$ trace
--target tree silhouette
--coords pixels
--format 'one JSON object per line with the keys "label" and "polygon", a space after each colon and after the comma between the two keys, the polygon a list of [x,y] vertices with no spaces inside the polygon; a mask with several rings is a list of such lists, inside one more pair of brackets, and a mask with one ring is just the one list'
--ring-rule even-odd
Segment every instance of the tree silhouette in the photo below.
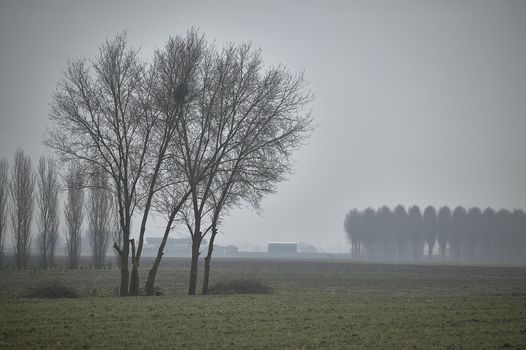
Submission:
{"label": "tree silhouette", "polygon": [[88,238],[90,242],[92,255],[92,262],[95,269],[102,269],[105,265],[105,259],[108,248],[111,231],[111,212],[113,205],[113,201],[112,194],[107,190],[108,186],[107,182],[109,181],[106,173],[95,167],[90,175],[89,184],[89,195],[87,209]]}
{"label": "tree silhouette", "polygon": [[149,188],[142,180],[145,173],[150,173],[155,162],[148,155],[156,153],[147,147],[152,143],[152,130],[157,121],[158,114],[152,105],[153,101],[150,93],[152,80],[145,65],[138,58],[138,49],[129,48],[125,34],[120,34],[107,41],[100,47],[98,56],[92,60],[80,59],[70,61],[62,79],[57,86],[51,105],[50,119],[52,123],[52,130],[44,137],[44,143],[56,152],[63,162],[81,161],[85,170],[93,166],[98,166],[106,172],[110,180],[108,190],[112,192],[117,202],[120,226],[122,231],[122,246],[114,246],[121,257],[121,275],[120,292],[122,296],[128,295],[129,286],[134,292],[138,288],[135,276],[130,280],[129,269],[130,245],[132,245],[132,267],[135,272],[139,264],[135,252],[134,240],[130,239],[132,218],[142,201],[149,196]]}
{"label": "tree silhouette", "polygon": [[412,260],[417,261],[422,259],[425,239],[422,232],[422,215],[419,207],[415,205],[408,209],[408,227],[409,235],[411,243],[411,250]]}
{"label": "tree silhouette", "polygon": [[454,209],[452,216],[451,225],[451,231],[449,240],[451,255],[452,260],[458,262],[462,260],[463,245],[467,244],[465,237],[466,237],[466,210],[462,207],[459,206]]}
{"label": "tree silhouette", "polygon": [[405,209],[402,205],[397,205],[393,211],[392,227],[393,227],[396,245],[397,260],[401,261],[405,261],[409,260],[409,252],[408,248],[410,244],[410,238],[408,228],[408,218],[407,213]]}
{"label": "tree silhouette", "polygon": [[437,214],[435,209],[432,205],[425,208],[423,215],[422,228],[428,247],[428,259],[432,258],[434,246],[436,242],[437,238]]}
{"label": "tree silhouette", "polygon": [[393,230],[392,229],[392,213],[389,207],[385,206],[379,208],[377,212],[377,232],[379,241],[380,249],[380,259],[390,261],[394,260],[395,254],[395,246],[396,242]]}
{"label": "tree silhouette", "polygon": [[35,180],[31,164],[31,159],[20,147],[15,153],[10,185],[10,191],[12,203],[12,208],[11,217],[15,251],[16,265],[18,269],[28,269],[30,261],[32,237],[31,230],[34,206],[34,200],[33,196],[35,185]]}
{"label": "tree silhouette", "polygon": [[58,239],[59,217],[59,205],[58,200],[59,188],[58,175],[55,161],[51,158],[41,157],[39,160],[37,176],[37,185],[38,191],[37,195],[38,221],[39,235],[38,240],[41,257],[41,266],[45,269],[52,268],[54,264],[55,250]]}
{"label": "tree silhouette", "polygon": [[477,207],[473,207],[468,210],[467,217],[466,233],[467,243],[465,246],[465,256],[467,261],[471,262],[475,261],[477,249],[479,249],[482,231],[481,218],[481,209]]}
{"label": "tree silhouette", "polygon": [[524,261],[524,257],[526,245],[526,227],[525,214],[523,210],[515,209],[512,213],[511,222],[510,243],[509,258],[509,262],[513,264],[519,264]]}
{"label": "tree silhouette", "polygon": [[446,249],[451,230],[451,211],[448,206],[444,206],[439,209],[438,213],[437,222],[437,238],[439,246],[440,254],[442,260],[444,261],[446,257]]}
{"label": "tree silhouette", "polygon": [[66,241],[67,265],[69,269],[78,269],[80,260],[82,236],[82,228],[84,217],[84,184],[85,180],[83,170],[79,162],[71,162],[65,176],[66,194],[66,201],[64,205],[64,214],[66,226]]}
{"label": "tree silhouette", "polygon": [[482,213],[480,219],[481,222],[479,242],[477,253],[476,260],[480,262],[495,262],[497,260],[493,251],[495,246],[498,244],[496,238],[496,233],[499,229],[495,223],[495,218],[496,212],[491,208],[486,208]]}

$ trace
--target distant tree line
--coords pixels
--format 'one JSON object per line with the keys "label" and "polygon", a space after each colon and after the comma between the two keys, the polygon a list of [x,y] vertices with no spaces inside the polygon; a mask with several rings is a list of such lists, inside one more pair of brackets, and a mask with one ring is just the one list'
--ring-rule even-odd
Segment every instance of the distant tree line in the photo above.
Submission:
{"label": "distant tree line", "polygon": [[437,210],[432,206],[427,206],[422,213],[418,206],[413,206],[406,210],[401,204],[392,209],[384,206],[376,210],[369,208],[361,211],[354,209],[345,215],[344,228],[351,246],[351,253],[354,258],[363,259],[379,259],[389,261],[420,261],[431,258],[435,255],[443,261],[467,263],[526,264],[526,215],[524,211],[501,209],[497,211],[489,207],[483,211],[475,206],[468,210],[459,206],[452,211],[447,205]]}

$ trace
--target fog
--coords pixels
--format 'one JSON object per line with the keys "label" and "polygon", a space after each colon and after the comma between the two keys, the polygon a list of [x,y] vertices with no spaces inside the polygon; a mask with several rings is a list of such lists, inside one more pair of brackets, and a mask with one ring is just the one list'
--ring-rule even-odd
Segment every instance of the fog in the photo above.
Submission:
{"label": "fog", "polygon": [[[303,71],[315,96],[311,109],[317,128],[305,146],[295,154],[295,172],[277,188],[277,193],[266,198],[258,211],[241,208],[233,210],[220,229],[217,245],[237,245],[242,250],[266,250],[268,242],[300,242],[313,245],[321,252],[349,252],[351,247],[343,225],[345,216],[352,209],[419,205],[423,212],[426,205],[473,208],[526,209],[526,119],[524,113],[526,109],[526,3],[521,1],[389,1],[308,1],[224,2],[134,1],[92,2],[70,1],[13,1],[0,3],[0,156],[12,161],[16,147],[22,147],[32,156],[34,167],[39,156],[46,152],[40,140],[47,127],[51,96],[70,58],[94,57],[102,41],[125,29],[132,45],[142,47],[140,55],[146,59],[172,35],[181,34],[193,25],[217,43],[250,41],[261,50],[266,63],[286,65],[293,72]],[[150,222],[145,236],[161,236],[164,220],[156,218]],[[180,228],[174,236],[185,237],[185,228]]]}

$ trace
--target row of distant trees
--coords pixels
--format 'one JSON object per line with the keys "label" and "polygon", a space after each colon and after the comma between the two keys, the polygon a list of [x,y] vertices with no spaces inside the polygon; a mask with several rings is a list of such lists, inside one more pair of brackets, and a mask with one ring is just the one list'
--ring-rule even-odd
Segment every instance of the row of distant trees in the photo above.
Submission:
{"label": "row of distant trees", "polygon": [[[37,170],[33,169],[30,157],[21,149],[17,149],[11,169],[6,159],[0,159],[0,268],[4,262],[8,229],[11,228],[12,243],[16,267],[21,270],[29,267],[32,250],[32,245],[36,243],[38,249],[40,266],[45,269],[54,267],[61,219],[59,199],[65,197],[63,206],[64,234],[66,240],[67,268],[78,269],[81,250],[82,232],[87,231],[91,247],[93,265],[97,270],[104,266],[109,241],[112,235],[118,241],[119,234],[115,227],[115,219],[112,196],[105,188],[108,181],[107,175],[95,168],[87,172],[77,163],[72,163],[62,176],[59,175],[57,164],[51,157],[42,156],[39,160]],[[87,189],[87,201],[84,197]],[[83,229],[84,220],[87,228]]]}
{"label": "row of distant trees", "polygon": [[[312,121],[307,107],[312,98],[302,74],[292,74],[282,65],[270,67],[264,65],[260,50],[253,49],[249,44],[228,44],[219,50],[194,29],[184,35],[173,37],[146,62],[138,59],[139,50],[128,45],[125,34],[103,43],[96,58],[71,60],[53,98],[50,115],[51,128],[43,143],[54,150],[63,164],[78,163],[83,172],[95,168],[107,177],[107,183],[95,186],[110,192],[116,206],[121,240],[114,242],[113,247],[119,256],[121,273],[120,296],[135,295],[139,290],[141,258],[148,218],[155,212],[166,219],[164,234],[154,262],[149,271],[145,285],[147,294],[153,294],[155,279],[169,233],[176,224],[188,228],[192,241],[192,252],[188,294],[196,294],[199,256],[202,241],[206,237],[209,242],[204,264],[203,293],[207,294],[211,259],[215,240],[222,219],[232,207],[250,205],[257,207],[264,195],[274,192],[278,183],[290,173],[292,153],[312,131]],[[135,217],[140,223],[137,234],[132,237],[131,224]]]}
{"label": "row of distant trees", "polygon": [[460,206],[452,210],[446,206],[437,210],[432,206],[426,207],[422,212],[418,206],[412,206],[407,210],[400,204],[392,210],[386,206],[376,209],[368,208],[362,211],[354,209],[347,213],[344,222],[344,228],[351,246],[351,253],[353,257],[365,259],[379,259],[391,261],[420,261],[424,259],[431,259],[437,246],[439,255],[442,261],[461,262],[478,262],[504,264],[526,264],[526,214],[521,210],[513,210],[501,209],[497,211],[489,207],[483,211],[475,206],[467,210]]}

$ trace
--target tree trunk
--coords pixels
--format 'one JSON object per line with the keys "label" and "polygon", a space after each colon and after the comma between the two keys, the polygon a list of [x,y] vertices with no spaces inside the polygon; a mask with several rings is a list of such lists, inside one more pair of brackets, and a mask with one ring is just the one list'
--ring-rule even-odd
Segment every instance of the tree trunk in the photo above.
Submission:
{"label": "tree trunk", "polygon": [[135,296],[138,295],[139,282],[138,261],[135,248],[135,241],[136,240],[132,239],[130,241],[132,249],[132,254],[131,258],[132,262],[132,269],[130,281],[129,293],[127,293],[131,296]]}
{"label": "tree trunk", "polygon": [[121,277],[120,290],[119,295],[122,296],[128,296],[129,271],[128,270],[128,259],[129,249],[126,244],[125,244],[121,253],[121,257],[120,261],[121,261],[120,267],[121,273]]}
{"label": "tree trunk", "polygon": [[207,256],[205,258],[203,283],[202,292],[203,295],[208,295],[209,278],[210,266],[211,268],[210,263],[213,251],[213,246],[216,234],[217,234],[217,229],[214,225],[212,228],[212,233],[209,244]]}
{"label": "tree trunk", "polygon": [[[153,296],[155,284],[156,274],[161,261],[163,254],[165,254],[163,252],[160,247],[156,258],[152,267],[149,272],[147,281],[145,287],[145,291],[147,296]],[[164,244],[163,247],[164,249]]]}
{"label": "tree trunk", "polygon": [[167,223],[163,237],[163,238],[159,247],[157,255],[153,265],[149,272],[147,281],[145,287],[147,297],[148,296],[152,296],[154,292],[156,274],[162,258],[169,233],[169,232],[177,211],[174,210],[171,215]]}
{"label": "tree trunk", "polygon": [[129,273],[128,266],[129,247],[130,241],[123,239],[123,244],[122,251],[116,241],[113,246],[117,252],[120,258],[120,263],[121,277],[119,293],[120,296],[128,296]]}
{"label": "tree trunk", "polygon": [[149,272],[147,281],[145,287],[145,291],[147,296],[152,296],[154,292],[156,274],[161,261],[164,254],[164,250],[171,227],[176,216],[183,204],[184,204],[190,193],[189,190],[181,199],[178,205],[174,207],[168,219],[162,241],[158,249],[157,255],[153,265]]}
{"label": "tree trunk", "polygon": [[[197,283],[198,262],[200,243],[201,240],[196,237],[192,243],[192,249],[191,266],[190,273],[189,286],[188,295],[196,295]],[[199,231],[194,234],[201,234]]]}
{"label": "tree trunk", "polygon": [[137,257],[132,257],[132,268],[130,282],[129,295],[133,296],[138,295],[139,283],[139,279],[138,262]]}

